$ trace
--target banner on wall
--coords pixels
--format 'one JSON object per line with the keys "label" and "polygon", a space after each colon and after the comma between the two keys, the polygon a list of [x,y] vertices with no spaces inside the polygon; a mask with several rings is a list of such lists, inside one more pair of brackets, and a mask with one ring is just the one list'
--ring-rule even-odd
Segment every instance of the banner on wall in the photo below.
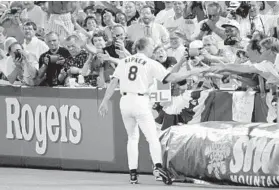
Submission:
{"label": "banner on wall", "polygon": [[162,124],[162,131],[174,125],[181,123],[187,124],[191,124],[209,121],[226,121],[249,122],[274,122],[277,116],[276,110],[276,106],[272,105],[273,96],[271,93],[267,93],[264,97],[260,97],[260,94],[255,94],[255,92],[227,92],[217,91],[211,89],[207,90],[190,90],[186,91],[181,95],[176,97],[172,97],[172,102],[163,108],[156,120],[157,124]]}
{"label": "banner on wall", "polygon": [[172,100],[171,91],[171,85],[170,83],[164,84],[162,82],[155,79],[154,80],[154,84],[151,88],[150,98],[151,102],[170,102]]}
{"label": "banner on wall", "polygon": [[[113,161],[114,157],[114,146],[113,123],[112,114],[108,114],[106,119],[99,118],[98,114],[92,113],[92,110],[98,110],[97,96],[92,98],[92,91],[84,90],[82,96],[77,89],[31,88],[15,88],[19,96],[10,96],[0,95],[0,119],[2,123],[0,130],[0,151],[1,155],[52,158],[82,160]],[[107,151],[98,151],[103,148]],[[108,109],[112,109],[110,104]]]}
{"label": "banner on wall", "polygon": [[215,182],[229,182],[232,184],[267,187],[279,187],[279,129],[277,124],[255,123],[246,124],[235,122],[207,122],[204,123],[180,126],[174,126],[167,130],[161,138],[162,145],[166,156],[164,160],[171,170],[183,175],[189,177]]}

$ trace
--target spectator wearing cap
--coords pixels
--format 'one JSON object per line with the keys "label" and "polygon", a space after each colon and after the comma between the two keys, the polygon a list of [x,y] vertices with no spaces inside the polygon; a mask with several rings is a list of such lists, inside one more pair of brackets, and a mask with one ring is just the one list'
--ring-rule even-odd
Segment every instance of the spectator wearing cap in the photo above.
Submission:
{"label": "spectator wearing cap", "polygon": [[240,27],[239,23],[235,20],[228,20],[227,22],[222,25],[222,26],[225,30],[225,33],[226,37],[224,41],[225,49],[229,52],[231,52],[231,60],[233,63],[236,58],[236,54],[239,49],[246,49],[246,48],[248,44],[248,40],[240,37]]}
{"label": "spectator wearing cap", "polygon": [[6,68],[3,72],[7,78],[10,83],[13,84],[16,80],[20,80],[22,84],[30,86],[34,86],[38,84],[37,80],[38,68],[38,62],[35,55],[31,53],[27,52],[23,49],[22,45],[19,44],[15,38],[10,37],[6,39],[5,44],[5,49],[7,50],[9,58],[6,61]]}
{"label": "spectator wearing cap", "polygon": [[165,9],[162,10],[158,12],[158,13],[155,18],[155,21],[156,23],[164,25],[164,24],[169,17],[173,17],[175,13],[174,14],[173,6],[173,2],[171,1],[164,1]]}
{"label": "spectator wearing cap", "polygon": [[176,35],[175,33],[171,33],[170,36],[170,46],[167,50],[167,55],[173,57],[178,61],[176,62],[180,62],[180,61],[184,55],[185,49],[184,45],[183,44],[183,40]]}
{"label": "spectator wearing cap", "polygon": [[142,23],[137,23],[132,25],[127,28],[127,33],[128,39],[129,39],[134,42],[143,37],[149,37],[154,41],[155,45],[157,45],[164,44],[164,45],[168,44],[169,40],[169,34],[165,27],[161,25],[154,22],[154,17],[152,8],[148,6],[144,6],[141,11],[141,17]]}
{"label": "spectator wearing cap", "polygon": [[2,16],[0,20],[1,25],[5,28],[7,35],[7,37],[15,37],[17,41],[21,44],[23,43],[24,39],[24,35],[22,29],[22,23],[20,17],[21,13],[23,9],[23,5],[22,2],[12,2],[10,6],[10,10],[6,10],[6,11]]}
{"label": "spectator wearing cap", "polygon": [[41,55],[42,54],[49,50],[49,48],[44,41],[41,40],[36,37],[35,35],[37,28],[36,24],[33,22],[26,22],[23,27],[24,35],[25,39],[24,40],[23,47],[26,51],[31,52],[36,55],[36,59],[38,62]]}
{"label": "spectator wearing cap", "polygon": [[137,21],[140,16],[139,12],[136,10],[136,6],[134,2],[130,1],[126,3],[125,8],[125,13],[127,17],[127,26],[133,25],[131,24],[136,21]]}
{"label": "spectator wearing cap", "polygon": [[29,21],[31,21],[35,23],[38,28],[45,28],[45,20],[48,19],[44,16],[46,16],[44,12],[41,8],[40,6],[34,4],[34,1],[26,1],[22,4],[24,4],[25,9],[22,11],[21,16],[24,22]]}

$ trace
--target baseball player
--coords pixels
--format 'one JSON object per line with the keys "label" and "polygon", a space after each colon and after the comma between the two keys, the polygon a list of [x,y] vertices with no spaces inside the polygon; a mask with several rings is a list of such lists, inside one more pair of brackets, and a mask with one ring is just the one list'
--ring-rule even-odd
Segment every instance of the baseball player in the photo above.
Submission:
{"label": "baseball player", "polygon": [[149,87],[153,84],[154,78],[163,82],[164,83],[181,81],[192,75],[204,72],[209,69],[203,69],[181,73],[171,73],[168,71],[158,62],[149,58],[152,56],[154,48],[154,42],[149,38],[142,38],[135,42],[135,47],[137,54],[127,57],[119,61],[110,84],[107,89],[103,100],[99,109],[99,113],[103,116],[108,112],[108,102],[119,82],[120,84],[120,92],[122,95],[120,102],[120,108],[123,120],[128,136],[127,150],[128,158],[128,163],[130,171],[130,182],[135,185],[138,181],[138,176],[137,172],[138,164],[138,158],[139,126],[146,138],[149,144],[149,147],[152,160],[155,167],[153,173],[157,177],[162,177],[164,184],[172,184],[171,178],[168,172],[162,167],[162,154],[161,145],[157,136],[156,125],[149,104]]}

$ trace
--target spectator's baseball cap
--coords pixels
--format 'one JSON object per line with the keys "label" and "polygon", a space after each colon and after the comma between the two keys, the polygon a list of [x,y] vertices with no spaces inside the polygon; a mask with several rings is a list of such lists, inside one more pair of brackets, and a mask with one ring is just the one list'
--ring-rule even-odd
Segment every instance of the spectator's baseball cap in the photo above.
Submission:
{"label": "spectator's baseball cap", "polygon": [[12,44],[17,43],[17,40],[13,37],[9,37],[5,40],[4,45],[4,49],[6,53],[7,51],[7,56],[9,56],[9,49]]}
{"label": "spectator's baseball cap", "polygon": [[240,24],[235,20],[227,20],[227,22],[222,25],[221,26],[221,27],[226,28],[227,26],[231,26],[237,28],[239,31],[240,29]]}
{"label": "spectator's baseball cap", "polygon": [[200,40],[196,40],[192,41],[189,45],[189,48],[192,49],[196,48],[197,49],[205,47],[203,46],[203,42]]}

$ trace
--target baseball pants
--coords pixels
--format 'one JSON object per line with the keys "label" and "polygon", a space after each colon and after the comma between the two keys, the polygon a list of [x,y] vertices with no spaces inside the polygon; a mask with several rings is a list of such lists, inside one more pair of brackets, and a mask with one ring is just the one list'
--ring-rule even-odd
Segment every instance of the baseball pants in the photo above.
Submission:
{"label": "baseball pants", "polygon": [[156,124],[150,108],[149,97],[147,96],[139,96],[136,94],[128,94],[121,97],[120,104],[120,108],[123,120],[128,137],[127,149],[128,159],[128,164],[130,170],[138,168],[138,156],[139,152],[138,148],[139,138],[139,128],[140,128],[149,144],[149,148],[153,164],[162,163],[162,154],[161,145],[159,141]]}

